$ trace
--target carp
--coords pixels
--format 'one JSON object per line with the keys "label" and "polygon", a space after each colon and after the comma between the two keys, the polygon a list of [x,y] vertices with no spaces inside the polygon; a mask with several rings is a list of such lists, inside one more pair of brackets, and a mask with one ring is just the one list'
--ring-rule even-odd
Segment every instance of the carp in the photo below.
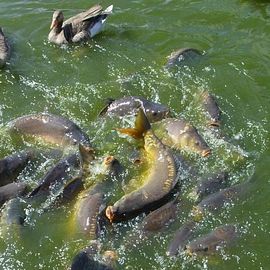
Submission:
{"label": "carp", "polygon": [[20,173],[25,167],[29,161],[30,160],[34,157],[34,153],[30,150],[31,151],[26,151],[16,154],[11,155],[0,160],[0,186],[2,186],[10,183],[14,181]]}
{"label": "carp", "polygon": [[166,66],[168,68],[175,66],[182,65],[190,64],[191,63],[198,59],[202,56],[202,54],[199,50],[191,48],[182,48],[178,50],[171,53],[169,57],[168,55],[168,60]]}
{"label": "carp", "polygon": [[166,147],[156,136],[152,130],[149,122],[144,112],[140,107],[135,123],[135,128],[117,129],[122,133],[130,135],[136,138],[144,138],[144,150],[149,167],[147,171],[144,175],[144,185],[125,195],[112,205],[108,206],[106,209],[106,217],[112,222],[128,218],[131,216],[137,215],[138,213],[156,209],[162,201],[170,196],[176,185],[179,177],[178,170],[179,165],[171,150]]}
{"label": "carp", "polygon": [[168,249],[166,253],[169,256],[173,256],[177,255],[180,251],[184,250],[185,247],[189,239],[192,237],[193,233],[197,226],[197,224],[195,221],[191,220],[189,220],[180,227],[180,228],[175,234],[169,245]]}
{"label": "carp", "polygon": [[208,234],[202,236],[198,238],[193,240],[189,243],[187,244],[185,249],[186,253],[190,255],[194,254],[201,255],[210,255],[217,252],[222,248],[232,245],[239,236],[236,226],[234,225],[228,224],[230,225],[226,225],[218,227]]}
{"label": "carp", "polygon": [[205,91],[202,93],[202,97],[203,107],[206,115],[209,119],[209,120],[208,124],[213,127],[218,127],[220,126],[221,118],[221,111],[218,106],[218,105],[214,96],[207,91]]}
{"label": "carp", "polygon": [[7,201],[10,199],[14,198],[21,195],[25,195],[28,189],[27,185],[26,184],[22,182],[18,182],[16,183],[14,182],[1,187],[0,188],[0,207]]}
{"label": "carp", "polygon": [[200,201],[205,197],[227,187],[228,183],[228,173],[226,172],[222,172],[220,173],[214,174],[214,175],[201,180],[198,184],[193,193],[198,201]]}
{"label": "carp", "polygon": [[90,152],[94,152],[90,141],[87,135],[82,131],[80,127],[70,120],[64,117],[50,114],[46,113],[40,113],[20,117],[12,121],[8,124],[10,131],[16,133],[28,136],[39,138],[49,143],[56,144],[61,145],[59,146],[81,145]]}
{"label": "carp", "polygon": [[153,129],[156,135],[161,139],[164,144],[177,149],[187,149],[194,152],[199,154],[204,157],[210,156],[211,151],[209,147],[205,141],[199,134],[196,128],[189,123],[183,119],[170,118],[166,118],[159,122],[153,124]]}
{"label": "carp", "polygon": [[141,226],[142,231],[146,233],[151,232],[153,232],[161,230],[164,226],[168,224],[174,220],[176,216],[177,207],[177,203],[176,200],[174,200],[169,202],[157,209],[149,213],[143,220]]}
{"label": "carp", "polygon": [[135,115],[138,111],[141,106],[143,106],[147,117],[150,122],[155,122],[167,117],[171,114],[169,108],[164,105],[150,101],[141,97],[135,96],[128,96],[116,100],[112,99],[109,100],[107,105],[103,109],[100,113],[100,116],[105,115],[115,116],[116,115],[118,116]]}

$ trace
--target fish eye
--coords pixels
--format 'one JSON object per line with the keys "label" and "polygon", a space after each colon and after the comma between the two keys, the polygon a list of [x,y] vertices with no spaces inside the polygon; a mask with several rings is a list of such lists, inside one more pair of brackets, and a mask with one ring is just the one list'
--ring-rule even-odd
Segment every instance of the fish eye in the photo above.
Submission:
{"label": "fish eye", "polygon": [[208,250],[208,247],[203,247],[202,251],[203,250],[205,252],[209,251]]}
{"label": "fish eye", "polygon": [[157,112],[152,112],[153,117],[154,116],[157,116]]}
{"label": "fish eye", "polygon": [[200,145],[199,141],[195,141],[195,145],[198,146]]}

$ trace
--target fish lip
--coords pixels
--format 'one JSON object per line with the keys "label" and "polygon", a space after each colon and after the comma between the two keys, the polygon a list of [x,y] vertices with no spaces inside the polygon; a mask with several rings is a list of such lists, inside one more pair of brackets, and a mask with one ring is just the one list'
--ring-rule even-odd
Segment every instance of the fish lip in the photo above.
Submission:
{"label": "fish lip", "polygon": [[216,120],[212,120],[209,122],[209,126],[214,127],[220,127],[220,121]]}
{"label": "fish lip", "polygon": [[211,153],[211,149],[205,149],[207,150],[203,150],[202,153],[202,157],[208,157]]}
{"label": "fish lip", "polygon": [[108,218],[111,223],[112,223],[115,216],[113,209],[113,206],[108,206],[105,211],[105,214],[107,218]]}
{"label": "fish lip", "polygon": [[109,156],[108,156],[104,159],[104,163],[105,165],[109,165],[112,164],[112,163],[115,159],[115,157],[111,155]]}

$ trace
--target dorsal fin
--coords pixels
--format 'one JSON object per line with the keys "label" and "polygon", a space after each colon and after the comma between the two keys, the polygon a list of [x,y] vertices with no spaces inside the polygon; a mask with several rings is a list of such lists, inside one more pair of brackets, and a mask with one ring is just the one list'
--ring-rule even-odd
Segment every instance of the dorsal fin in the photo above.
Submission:
{"label": "dorsal fin", "polygon": [[150,130],[151,128],[150,122],[149,121],[144,111],[141,106],[141,108],[139,108],[138,114],[137,114],[135,122],[135,127],[133,128],[121,128],[115,129],[122,133],[133,137],[137,139],[139,138],[143,138],[146,131]]}
{"label": "dorsal fin", "polygon": [[106,114],[109,106],[115,101],[115,99],[109,98],[108,97],[105,101],[105,105],[106,104],[104,108],[100,111],[99,116],[102,116]]}

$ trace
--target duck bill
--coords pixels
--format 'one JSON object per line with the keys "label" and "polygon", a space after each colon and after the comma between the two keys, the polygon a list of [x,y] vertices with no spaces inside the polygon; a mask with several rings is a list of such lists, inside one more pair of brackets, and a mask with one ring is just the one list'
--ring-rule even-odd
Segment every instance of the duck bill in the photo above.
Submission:
{"label": "duck bill", "polygon": [[54,21],[53,19],[50,27],[50,31],[51,30],[57,26],[57,24],[58,24],[56,19],[54,19]]}

